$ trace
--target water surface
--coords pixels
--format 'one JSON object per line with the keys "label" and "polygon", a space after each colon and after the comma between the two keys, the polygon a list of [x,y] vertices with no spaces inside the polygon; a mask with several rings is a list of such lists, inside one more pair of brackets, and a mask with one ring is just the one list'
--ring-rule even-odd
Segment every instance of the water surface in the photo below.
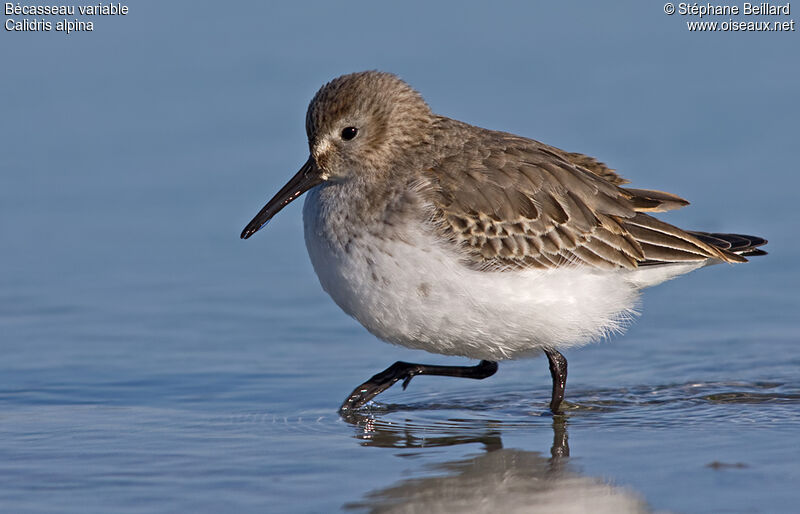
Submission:
{"label": "water surface", "polygon": [[[207,2],[137,2],[127,17],[99,20],[93,33],[2,33],[3,160],[0,169],[0,510],[11,512],[285,512],[582,511],[609,512],[793,512],[800,498],[796,485],[800,479],[800,322],[796,192],[797,100],[796,34],[689,34],[680,19],[642,2],[549,6],[484,4],[376,6],[370,3],[229,7]],[[393,387],[358,416],[341,420],[335,410],[351,388],[396,360],[457,364],[469,363],[385,345],[339,311],[321,290],[305,255],[299,205],[292,205],[251,241],[237,240],[242,227],[307,157],[303,123],[307,103],[320,84],[341,73],[372,68],[397,72],[421,90],[435,111],[484,126],[512,131],[603,159],[640,187],[662,188],[690,199],[693,205],[663,218],[687,228],[755,233],[770,238],[769,255],[746,265],[709,267],[645,293],[640,317],[624,337],[566,353],[570,367],[565,416],[548,415],[549,376],[544,359],[502,364],[496,376],[481,382],[433,377],[416,377],[406,391]]]}

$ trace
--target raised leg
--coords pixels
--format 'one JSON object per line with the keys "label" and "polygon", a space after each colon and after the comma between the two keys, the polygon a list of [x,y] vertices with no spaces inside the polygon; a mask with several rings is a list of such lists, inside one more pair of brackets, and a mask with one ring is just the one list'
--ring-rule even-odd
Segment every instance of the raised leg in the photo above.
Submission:
{"label": "raised leg", "polygon": [[400,361],[396,362],[385,370],[375,375],[355,389],[342,404],[340,408],[340,413],[345,413],[357,409],[401,379],[403,380],[402,386],[404,390],[415,375],[430,375],[460,377],[476,379],[484,379],[494,374],[498,368],[497,362],[482,360],[479,364],[472,366],[444,366],[409,363]]}
{"label": "raised leg", "polygon": [[553,383],[551,400],[550,405],[550,410],[555,414],[560,414],[560,405],[564,398],[564,394],[567,375],[567,361],[562,354],[555,350],[545,350],[549,363],[549,367]]}

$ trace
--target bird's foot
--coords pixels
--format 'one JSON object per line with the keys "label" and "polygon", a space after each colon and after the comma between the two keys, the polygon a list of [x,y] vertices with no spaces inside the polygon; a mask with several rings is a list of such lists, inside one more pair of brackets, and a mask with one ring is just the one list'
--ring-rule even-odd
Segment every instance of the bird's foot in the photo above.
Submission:
{"label": "bird's foot", "polygon": [[397,381],[402,380],[402,388],[405,390],[413,377],[421,374],[479,379],[487,378],[495,373],[498,367],[496,362],[485,360],[474,366],[444,366],[409,363],[401,361],[396,362],[384,371],[375,375],[357,387],[353,391],[342,404],[339,410],[340,414],[345,414],[359,408],[376,396],[393,385]]}

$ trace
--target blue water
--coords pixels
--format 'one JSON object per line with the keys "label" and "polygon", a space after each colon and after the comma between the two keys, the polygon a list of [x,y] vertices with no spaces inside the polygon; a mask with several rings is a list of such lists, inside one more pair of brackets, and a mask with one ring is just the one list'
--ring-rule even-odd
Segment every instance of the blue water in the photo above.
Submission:
{"label": "blue water", "polygon": [[[558,511],[793,512],[800,501],[800,318],[797,189],[798,33],[689,33],[681,16],[665,16],[661,5],[637,2],[554,5],[469,3],[376,5],[368,2],[249,5],[198,2],[136,2],[125,17],[96,19],[93,33],[6,33],[0,35],[2,119],[0,133],[0,512],[311,512]],[[320,84],[339,74],[373,67],[398,73],[420,90],[436,111],[465,121],[531,136],[563,148],[598,156],[640,187],[662,188],[688,198],[694,205],[663,217],[685,228],[752,233],[770,238],[770,254],[747,265],[708,268],[645,293],[641,316],[624,337],[566,353],[570,366],[565,417],[548,415],[549,376],[543,359],[501,364],[498,374],[482,382],[420,376],[404,391],[393,387],[360,416],[343,421],[335,410],[352,387],[398,359],[429,363],[469,363],[384,345],[339,311],[320,289],[304,251],[299,204],[292,205],[251,241],[237,239],[243,226],[305,160],[304,108]]]}

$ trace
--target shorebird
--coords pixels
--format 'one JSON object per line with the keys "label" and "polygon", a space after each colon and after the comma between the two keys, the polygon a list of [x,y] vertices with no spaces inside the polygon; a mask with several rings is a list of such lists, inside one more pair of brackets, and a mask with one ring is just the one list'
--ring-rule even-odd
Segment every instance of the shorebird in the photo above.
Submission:
{"label": "shorebird", "polygon": [[585,344],[622,330],[632,316],[639,291],[709,264],[747,262],[746,256],[764,255],[765,239],[756,236],[685,231],[648,214],[684,207],[689,202],[670,193],[625,187],[628,182],[598,160],[513,134],[484,129],[433,113],[419,93],[392,73],[369,71],[340,76],[321,87],[308,106],[306,126],[310,155],[302,167],[245,228],[240,237],[248,239],[291,201],[308,191],[303,210],[305,243],[321,286],[343,310],[379,338],[390,343],[441,354],[480,359],[476,366],[435,366],[398,361],[357,387],[339,407],[343,415],[359,408],[400,379],[404,389],[415,375],[436,375],[483,379],[496,373],[498,361],[546,354],[553,383],[549,409],[560,414],[567,374],[567,362],[560,350]]}

